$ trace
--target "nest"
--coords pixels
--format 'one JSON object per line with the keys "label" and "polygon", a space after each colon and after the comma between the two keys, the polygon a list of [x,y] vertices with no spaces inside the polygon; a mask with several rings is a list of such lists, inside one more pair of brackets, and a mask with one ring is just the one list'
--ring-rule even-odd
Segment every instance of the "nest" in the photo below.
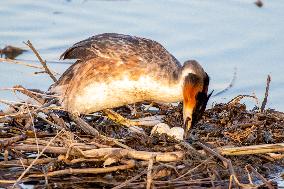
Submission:
{"label": "nest", "polygon": [[[244,104],[240,103],[241,99],[248,96],[238,96],[228,103],[218,104],[207,110],[197,125],[192,128],[189,140],[179,141],[165,134],[159,135],[150,135],[152,126],[159,122],[163,122],[173,127],[182,126],[182,104],[177,105],[151,104],[152,108],[146,108],[150,104],[142,103],[118,108],[114,110],[107,110],[90,115],[75,115],[64,111],[53,97],[37,90],[29,90],[17,85],[12,90],[20,92],[28,96],[31,100],[23,102],[12,103],[1,101],[9,106],[8,110],[0,112],[0,187],[20,187],[31,184],[35,188],[141,188],[206,188],[210,187],[229,188],[236,187],[253,188],[276,188],[275,179],[280,177],[280,173],[283,167],[284,135],[284,113],[269,109],[265,110],[263,105],[248,111]],[[45,63],[43,69],[48,69]],[[53,74],[50,70],[45,73]]]}
{"label": "nest", "polygon": [[[89,187],[122,188],[143,188],[152,186],[156,188],[211,187],[227,187],[231,186],[254,187],[265,186],[272,189],[274,186],[271,180],[282,169],[283,161],[283,143],[279,143],[284,140],[284,113],[271,110],[260,112],[258,108],[248,111],[244,105],[235,100],[225,104],[216,104],[213,108],[206,110],[202,119],[191,131],[190,141],[178,141],[166,135],[150,135],[151,127],[139,125],[144,132],[135,132],[129,129],[134,126],[124,120],[109,119],[109,112],[99,112],[94,115],[85,115],[80,117],[61,110],[60,106],[55,106],[50,103],[43,103],[46,99],[34,92],[17,85],[14,89],[32,97],[38,104],[24,102],[11,105],[9,111],[1,113],[1,148],[0,177],[2,186],[23,183],[40,187],[85,188]],[[136,113],[132,115],[133,107],[122,107],[115,110],[131,120],[141,120],[145,115],[152,118],[163,115],[163,121],[171,126],[182,126],[182,105],[175,106],[154,104],[155,110],[151,109],[145,110],[145,104],[140,103],[135,106]],[[142,121],[135,121],[136,125]]]}

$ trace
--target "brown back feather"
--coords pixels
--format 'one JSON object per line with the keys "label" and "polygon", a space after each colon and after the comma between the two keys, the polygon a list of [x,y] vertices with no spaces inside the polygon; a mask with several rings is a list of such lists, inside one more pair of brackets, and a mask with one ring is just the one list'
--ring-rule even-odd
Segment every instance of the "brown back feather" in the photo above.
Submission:
{"label": "brown back feather", "polygon": [[[114,79],[115,74],[123,75],[126,70],[126,73],[133,73],[132,76],[134,79],[138,77],[138,72],[151,74],[160,79],[167,79],[172,78],[172,80],[176,80],[181,70],[181,66],[177,59],[173,56],[161,45],[155,41],[148,39],[133,36],[111,33],[106,33],[104,34],[96,35],[85,40],[78,42],[64,52],[61,56],[62,59],[78,59],[74,64],[65,71],[58,81],[49,89],[51,90],[59,86],[71,85],[73,79],[77,80],[83,72],[82,70],[90,69],[93,73],[83,79],[89,79],[92,77],[100,78],[101,76],[103,79],[110,78]],[[92,66],[88,66],[85,64],[93,64]],[[115,70],[111,68],[117,68]],[[62,87],[65,89],[66,91],[66,87]]]}

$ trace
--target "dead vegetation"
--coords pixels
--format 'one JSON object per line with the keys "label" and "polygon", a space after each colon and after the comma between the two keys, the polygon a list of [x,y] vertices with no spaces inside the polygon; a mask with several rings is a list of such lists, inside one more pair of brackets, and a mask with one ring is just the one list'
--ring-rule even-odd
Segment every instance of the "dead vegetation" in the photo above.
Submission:
{"label": "dead vegetation", "polygon": [[[9,107],[0,113],[0,187],[21,187],[19,183],[30,184],[37,188],[133,188],[183,188],[187,187],[198,188],[218,187],[223,188],[277,188],[276,183],[272,180],[277,178],[283,169],[284,133],[284,113],[269,109],[265,109],[268,93],[270,78],[267,85],[266,101],[260,107],[256,107],[252,110],[247,110],[245,105],[240,103],[241,98],[256,98],[250,96],[242,95],[235,98],[231,102],[216,105],[206,111],[202,119],[191,131],[190,140],[178,141],[165,135],[150,135],[152,126],[161,121],[173,126],[182,126],[182,104],[177,106],[151,103],[152,108],[148,107],[149,103],[142,103],[138,104],[100,112],[90,115],[73,115],[66,112],[57,104],[55,97],[37,90],[29,90],[17,85],[12,90],[26,95],[31,99],[25,102],[16,102],[0,101]],[[52,72],[45,64],[43,68],[52,78]],[[36,52],[29,41],[28,46]],[[37,56],[44,65],[43,61],[37,53]],[[127,118],[120,117],[116,112]]]}

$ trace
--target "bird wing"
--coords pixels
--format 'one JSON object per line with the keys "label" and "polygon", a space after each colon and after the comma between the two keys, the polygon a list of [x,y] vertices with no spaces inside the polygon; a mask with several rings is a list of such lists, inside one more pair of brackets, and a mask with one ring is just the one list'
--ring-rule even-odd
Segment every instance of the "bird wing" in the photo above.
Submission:
{"label": "bird wing", "polygon": [[169,66],[172,68],[177,68],[181,66],[177,59],[166,50],[162,45],[155,41],[149,39],[143,38],[127,35],[112,33],[106,33],[102,34],[96,35],[85,40],[78,42],[68,49],[62,54],[60,58],[65,59],[79,59],[85,61],[90,59],[99,57],[103,58],[120,59],[125,62],[130,57],[136,57],[142,62],[146,63],[150,63],[161,64],[161,66]]}
{"label": "bird wing", "polygon": [[[155,41],[149,39],[126,35],[111,33],[106,33],[104,34],[99,34],[77,43],[68,49],[61,55],[60,59],[77,59],[76,63],[66,70],[60,78],[50,89],[57,87],[59,88],[70,84],[69,81],[73,80],[75,76],[79,74],[81,70],[86,70],[86,64],[92,64],[94,70],[92,75],[99,72],[103,72],[108,77],[115,72],[118,74],[123,74],[123,70],[132,72],[133,73],[142,72],[154,75],[155,77],[164,78],[177,78],[181,69],[181,65],[178,60],[165,49],[162,45]],[[101,70],[105,67],[108,67],[105,62],[108,62],[109,66],[121,68],[115,71],[107,69]],[[105,63],[99,63],[100,61]]]}

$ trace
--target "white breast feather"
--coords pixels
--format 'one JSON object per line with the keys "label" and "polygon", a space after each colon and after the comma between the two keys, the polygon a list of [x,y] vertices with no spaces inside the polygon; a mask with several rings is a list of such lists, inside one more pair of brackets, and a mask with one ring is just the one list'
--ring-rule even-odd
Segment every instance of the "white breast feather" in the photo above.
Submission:
{"label": "white breast feather", "polygon": [[165,102],[176,102],[182,100],[182,88],[180,83],[175,85],[168,85],[160,83],[152,78],[148,76],[142,76],[136,81],[132,80],[128,77],[124,77],[124,78],[120,80],[116,80],[109,83],[98,83],[100,82],[93,83],[85,87],[81,93],[74,98],[75,102],[73,108],[80,112],[93,112],[108,108],[118,107],[127,104],[148,100],[148,101]]}

